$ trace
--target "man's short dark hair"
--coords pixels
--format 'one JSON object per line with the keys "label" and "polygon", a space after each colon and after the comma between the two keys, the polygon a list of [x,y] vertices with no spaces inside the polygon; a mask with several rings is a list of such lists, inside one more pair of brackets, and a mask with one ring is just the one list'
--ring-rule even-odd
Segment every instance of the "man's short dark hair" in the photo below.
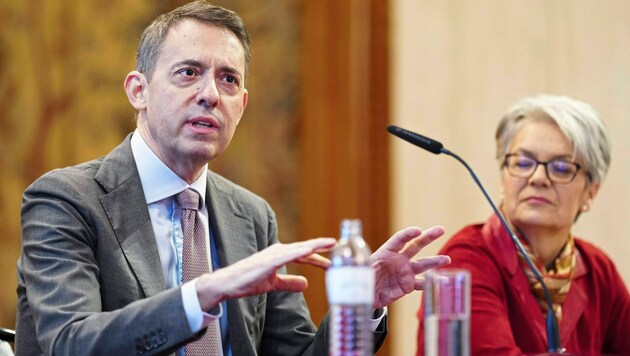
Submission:
{"label": "man's short dark hair", "polygon": [[243,46],[245,58],[245,72],[246,74],[251,59],[250,44],[250,39],[243,22],[239,15],[235,12],[218,6],[212,5],[203,0],[199,0],[184,5],[158,17],[146,28],[142,34],[136,58],[136,70],[144,74],[149,81],[155,69],[158,56],[169,30],[183,20],[190,19],[198,21],[229,30],[237,37]]}

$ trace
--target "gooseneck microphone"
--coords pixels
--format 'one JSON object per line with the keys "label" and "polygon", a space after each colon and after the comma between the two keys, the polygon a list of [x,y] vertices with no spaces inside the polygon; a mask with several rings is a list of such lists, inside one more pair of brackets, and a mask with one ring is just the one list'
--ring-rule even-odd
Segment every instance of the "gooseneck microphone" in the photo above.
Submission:
{"label": "gooseneck microphone", "polygon": [[560,343],[558,321],[552,306],[551,298],[547,287],[543,280],[542,276],[526,253],[521,243],[489,196],[474,172],[466,162],[457,155],[449,151],[443,147],[442,143],[405,129],[390,124],[387,128],[388,132],[400,138],[435,154],[443,153],[454,158],[464,165],[482,192],[516,246],[523,256],[538,282],[541,284],[548,309],[546,324],[548,344],[548,351],[551,353],[560,353],[564,351]]}

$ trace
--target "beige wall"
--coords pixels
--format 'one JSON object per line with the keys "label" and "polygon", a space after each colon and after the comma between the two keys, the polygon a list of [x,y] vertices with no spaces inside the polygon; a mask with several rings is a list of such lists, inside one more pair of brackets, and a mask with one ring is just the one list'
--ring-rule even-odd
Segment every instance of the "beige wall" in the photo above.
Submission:
{"label": "beige wall", "polygon": [[[569,95],[591,103],[600,113],[611,134],[613,143],[613,161],[607,180],[600,191],[592,210],[581,218],[574,231],[604,249],[615,262],[626,283],[630,286],[630,192],[627,188],[630,181],[630,142],[627,138],[630,128],[630,37],[630,2],[609,0],[600,1],[462,0],[392,0],[391,67],[391,122],[439,140],[450,150],[460,155],[474,168],[494,201],[498,200],[498,169],[494,159],[494,129],[502,113],[519,98],[544,92]],[[492,212],[463,166],[448,156],[436,156],[398,140],[392,146],[392,227],[401,227],[412,224],[424,227],[442,223],[450,236],[466,224],[483,220]],[[392,341],[394,355],[414,355],[417,326],[416,314],[421,294],[415,293],[392,306]],[[422,254],[435,253],[442,243],[425,250]]]}

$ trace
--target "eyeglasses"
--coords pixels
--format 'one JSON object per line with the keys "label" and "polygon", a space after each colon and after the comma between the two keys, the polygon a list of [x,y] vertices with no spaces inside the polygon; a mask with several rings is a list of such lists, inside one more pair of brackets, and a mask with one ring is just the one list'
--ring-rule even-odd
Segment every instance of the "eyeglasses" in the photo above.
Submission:
{"label": "eyeglasses", "polygon": [[526,179],[531,177],[539,165],[543,165],[545,168],[546,176],[552,183],[563,184],[567,184],[573,181],[581,167],[578,163],[566,161],[567,160],[557,159],[545,162],[534,159],[530,157],[519,154],[507,154],[504,161],[504,165],[509,173],[513,177]]}

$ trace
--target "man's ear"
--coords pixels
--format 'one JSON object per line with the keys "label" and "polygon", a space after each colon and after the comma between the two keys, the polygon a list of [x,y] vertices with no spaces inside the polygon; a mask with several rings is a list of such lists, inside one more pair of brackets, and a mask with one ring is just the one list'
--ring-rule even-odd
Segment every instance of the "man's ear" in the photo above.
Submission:
{"label": "man's ear", "polygon": [[242,104],[241,110],[238,117],[238,121],[236,122],[237,126],[239,124],[245,109],[247,105],[248,99],[248,93],[247,89],[243,89],[244,91],[243,95]]}
{"label": "man's ear", "polygon": [[139,72],[134,70],[128,74],[125,80],[124,84],[124,88],[127,95],[129,101],[132,106],[138,111],[146,109],[147,104],[146,91],[148,84],[145,75]]}

